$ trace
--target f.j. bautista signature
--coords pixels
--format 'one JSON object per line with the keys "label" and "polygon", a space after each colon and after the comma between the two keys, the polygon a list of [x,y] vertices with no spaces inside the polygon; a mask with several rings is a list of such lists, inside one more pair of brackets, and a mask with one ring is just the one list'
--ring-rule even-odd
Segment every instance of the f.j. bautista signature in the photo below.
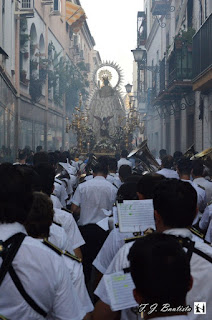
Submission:
{"label": "f.j. bautista signature", "polygon": [[169,313],[174,312],[178,313],[185,312],[191,312],[192,310],[192,309],[189,305],[187,306],[181,306],[181,305],[177,307],[170,307],[172,306],[168,303],[162,304],[163,305],[158,308],[158,303],[151,304],[147,303],[148,304],[140,304],[139,307],[139,312],[146,312],[147,314],[151,314],[154,312],[158,312]]}

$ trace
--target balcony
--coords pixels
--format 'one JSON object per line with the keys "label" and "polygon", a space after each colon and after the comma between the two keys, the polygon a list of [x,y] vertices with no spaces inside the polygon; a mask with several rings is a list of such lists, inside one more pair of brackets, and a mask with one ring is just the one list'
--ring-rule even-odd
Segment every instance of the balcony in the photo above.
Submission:
{"label": "balcony", "polygon": [[168,84],[167,88],[169,92],[177,93],[180,92],[186,92],[191,90],[192,89],[192,85],[191,81],[192,77],[192,48],[184,43],[182,43],[181,46],[176,44],[168,62]]}
{"label": "balcony", "polygon": [[20,18],[21,17],[22,19],[29,18],[34,18],[34,0],[21,0],[18,2],[16,2],[16,9],[15,14],[16,18]]}
{"label": "balcony", "polygon": [[165,90],[166,86],[166,81],[165,83],[166,75],[166,71],[165,73],[166,67],[166,65],[165,56],[162,61],[160,63],[160,92],[163,92]]}
{"label": "balcony", "polygon": [[192,65],[193,71],[193,90],[206,91],[211,88],[212,84],[212,14],[211,14],[193,38],[193,67]]}
{"label": "balcony", "polygon": [[168,0],[153,0],[152,3],[152,7],[151,11],[153,16],[162,15],[166,15],[168,11],[172,10],[171,9],[171,5],[170,2],[172,1]]}

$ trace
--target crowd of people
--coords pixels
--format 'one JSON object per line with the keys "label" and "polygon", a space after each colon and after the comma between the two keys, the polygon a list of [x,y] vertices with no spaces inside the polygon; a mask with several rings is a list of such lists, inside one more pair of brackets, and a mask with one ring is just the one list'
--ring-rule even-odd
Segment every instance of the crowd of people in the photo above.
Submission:
{"label": "crowd of people", "polygon": [[[190,160],[177,151],[173,157],[162,150],[158,162],[160,169],[150,167],[149,172],[145,172],[138,158],[127,158],[128,150],[122,150],[119,160],[117,157],[72,154],[67,151],[46,152],[37,147],[36,153],[30,153],[25,149],[19,151],[18,159],[13,164],[5,162],[0,164],[0,319],[15,319],[102,320],[135,320],[139,319],[176,320],[210,320],[212,313],[212,286],[211,282],[212,262],[212,183],[202,160]],[[134,232],[120,232],[116,203],[127,200],[142,201],[153,199],[155,228]],[[123,307],[119,310],[113,310],[107,283],[107,276],[123,271],[130,272],[134,284],[133,295],[138,307]],[[200,308],[194,313],[194,302],[205,302],[207,312],[202,315]]]}

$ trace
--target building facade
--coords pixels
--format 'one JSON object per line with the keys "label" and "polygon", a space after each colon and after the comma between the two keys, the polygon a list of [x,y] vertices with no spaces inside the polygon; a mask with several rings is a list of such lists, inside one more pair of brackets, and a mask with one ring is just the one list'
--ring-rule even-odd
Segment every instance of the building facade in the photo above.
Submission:
{"label": "building facade", "polygon": [[0,25],[1,29],[0,38],[0,148],[16,157],[18,148],[24,148],[27,144],[33,151],[39,144],[46,150],[67,149],[70,143],[69,135],[65,133],[66,119],[67,115],[70,119],[79,102],[79,94],[82,94],[82,109],[85,104],[92,86],[91,82],[93,70],[95,63],[100,63],[101,58],[95,59],[98,54],[94,49],[95,43],[85,19],[85,14],[78,1],[54,0],[30,0],[12,1],[0,0]]}
{"label": "building facade", "polygon": [[212,42],[211,24],[212,20],[212,5],[210,0],[201,1],[183,0],[147,0],[145,4],[146,25],[147,31],[144,51],[143,66],[142,68],[145,75],[144,84],[144,90],[146,94],[146,111],[145,132],[148,139],[148,145],[151,151],[157,155],[160,149],[165,148],[170,155],[177,150],[185,152],[193,143],[197,152],[212,146],[212,104],[211,75],[212,62],[211,58]]}

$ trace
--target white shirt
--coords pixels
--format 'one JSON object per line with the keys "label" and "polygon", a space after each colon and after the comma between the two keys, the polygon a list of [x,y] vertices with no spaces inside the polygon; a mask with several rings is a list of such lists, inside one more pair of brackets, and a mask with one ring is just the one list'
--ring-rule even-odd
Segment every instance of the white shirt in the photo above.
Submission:
{"label": "white shirt", "polygon": [[64,229],[61,224],[61,227],[55,224],[55,223],[51,223],[53,224],[50,226],[49,238],[47,239],[53,244],[63,250],[66,250],[72,253],[73,253],[73,249],[70,243],[69,241],[68,243],[68,238],[66,233]]}
{"label": "white shirt", "polygon": [[104,274],[115,256],[120,248],[125,244],[125,239],[127,238],[134,237],[133,233],[122,232],[122,234],[119,230],[119,228],[114,228],[110,233],[105,241],[98,254],[93,262],[93,264],[97,270]]}
{"label": "white shirt", "polygon": [[[193,308],[193,302],[207,302],[207,314],[202,318],[205,320],[211,320],[212,308],[212,287],[211,280],[212,268],[212,264],[203,258],[193,252],[191,260],[191,273],[193,277],[194,281],[192,289],[188,292],[187,297],[187,304]],[[114,272],[120,271],[124,269],[129,267],[129,262],[127,257],[130,249],[134,242],[130,242],[121,247],[117,254],[112,261],[105,274],[110,274]],[[110,298],[108,297],[104,282],[103,278],[94,293],[106,304],[110,305]],[[167,234],[179,235],[183,237],[188,237],[192,240],[192,233],[187,229],[171,229],[163,232]],[[208,245],[204,243],[200,242],[195,242],[195,247],[197,248],[211,257],[212,257],[212,248]],[[131,309],[126,309],[121,311],[121,320],[137,320],[136,315],[132,313]],[[199,320],[199,315],[194,315],[193,311],[188,314],[189,320]]]}
{"label": "white shirt", "polygon": [[204,231],[206,231],[205,240],[209,242],[210,243],[212,243],[212,204],[208,205],[205,210],[199,223],[199,227]]}
{"label": "white shirt", "polygon": [[56,208],[61,209],[62,207],[62,205],[60,201],[56,195],[52,194],[50,197],[53,203],[53,208]]}
{"label": "white shirt", "polygon": [[179,179],[179,176],[177,172],[171,169],[163,168],[155,173],[160,174],[167,178],[172,178]]}
{"label": "white shirt", "polygon": [[83,183],[78,186],[73,197],[72,201],[75,205],[80,206],[80,217],[78,223],[79,226],[90,224],[95,224],[99,221],[106,217],[102,209],[111,210],[116,198],[117,190],[119,190],[115,187],[102,176],[96,176],[95,178],[90,180]]}
{"label": "white shirt", "polygon": [[85,282],[82,263],[80,263],[64,255],[62,256],[63,258],[65,263],[69,270],[71,277],[72,282],[76,290],[79,300],[82,305],[82,308],[85,313],[89,313],[89,312],[93,311],[94,308],[90,298],[86,287]]}
{"label": "white shirt", "polygon": [[92,174],[87,176],[86,176],[84,180],[87,181],[88,181],[94,178]]}
{"label": "white shirt", "polygon": [[[69,213],[63,210],[58,209],[54,209],[55,214],[54,215],[54,221],[62,225],[67,235],[69,246],[70,244],[71,248],[75,249],[85,244],[85,242],[74,219],[72,215],[72,214]],[[73,250],[71,249],[67,250],[69,251]]]}
{"label": "white shirt", "polygon": [[[78,301],[74,286],[72,284],[68,270],[60,256],[37,240],[27,236],[24,240],[15,257],[12,264],[25,290],[31,297],[42,309],[48,313],[48,318],[63,320],[82,320],[85,314]],[[1,285],[0,296],[0,312],[7,318],[15,320],[42,320],[46,318],[35,312],[24,299],[15,286],[9,274],[6,275]],[[26,233],[25,229],[20,223],[13,223],[11,224],[0,224],[0,238],[4,241],[13,235],[19,232]],[[3,262],[0,257],[0,264]]]}
{"label": "white shirt", "polygon": [[191,184],[196,191],[197,193],[197,204],[200,212],[203,212],[205,210],[207,203],[205,190],[203,190],[203,189],[199,187],[194,183],[190,180],[187,180],[181,179],[181,181],[187,182]]}
{"label": "white shirt", "polygon": [[127,158],[122,158],[118,161],[117,166],[118,164],[118,170],[119,172],[119,168],[123,165],[127,165],[131,167],[132,169],[132,162],[126,159]]}
{"label": "white shirt", "polygon": [[60,201],[63,207],[66,207],[66,201],[68,197],[68,195],[63,181],[60,180],[55,178],[54,187],[54,193],[58,198]]}
{"label": "white shirt", "polygon": [[194,183],[201,186],[205,189],[207,202],[208,204],[212,199],[212,182],[209,181],[202,177],[201,177],[194,179],[193,182]]}
{"label": "white shirt", "polygon": [[122,185],[122,183],[119,177],[118,173],[109,173],[106,178],[106,180],[113,184],[114,185],[118,188]]}

